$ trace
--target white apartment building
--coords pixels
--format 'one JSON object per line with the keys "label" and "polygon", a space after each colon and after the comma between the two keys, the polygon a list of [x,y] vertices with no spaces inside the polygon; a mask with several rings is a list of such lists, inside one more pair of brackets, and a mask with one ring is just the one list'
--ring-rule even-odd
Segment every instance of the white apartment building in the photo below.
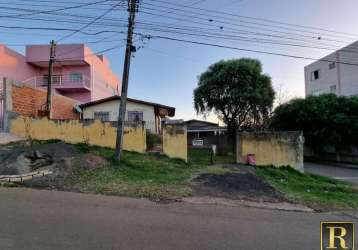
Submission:
{"label": "white apartment building", "polygon": [[340,96],[349,96],[358,95],[358,41],[357,41],[315,62],[305,67],[305,88],[306,96],[333,93]]}

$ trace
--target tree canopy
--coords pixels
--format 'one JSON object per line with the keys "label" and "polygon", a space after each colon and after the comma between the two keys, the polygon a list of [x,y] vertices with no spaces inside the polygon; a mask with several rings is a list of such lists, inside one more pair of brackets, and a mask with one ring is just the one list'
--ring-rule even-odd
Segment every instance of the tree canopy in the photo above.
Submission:
{"label": "tree canopy", "polygon": [[272,86],[271,79],[268,75],[263,74],[260,61],[253,59],[243,58],[224,61],[220,61],[210,66],[207,71],[200,75],[197,88],[194,91],[194,105],[197,112],[202,114],[206,114],[211,111],[215,112],[218,116],[231,130],[238,129],[244,129],[257,128],[263,125],[270,115],[274,101],[275,93]]}
{"label": "tree canopy", "polygon": [[276,108],[273,115],[270,127],[277,130],[303,130],[307,146],[308,145],[318,153],[322,151],[326,145],[334,146],[337,151],[348,149],[352,146],[358,146],[358,97],[338,97],[332,94],[326,95],[310,96],[305,99],[295,99]]}

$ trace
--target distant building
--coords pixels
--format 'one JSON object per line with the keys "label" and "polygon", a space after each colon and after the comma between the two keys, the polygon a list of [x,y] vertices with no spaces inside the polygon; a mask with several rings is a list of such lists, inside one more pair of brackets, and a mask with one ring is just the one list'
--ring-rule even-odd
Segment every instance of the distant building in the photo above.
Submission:
{"label": "distant building", "polygon": [[192,147],[211,147],[211,145],[218,145],[225,144],[227,141],[227,128],[225,127],[219,126],[219,124],[205,121],[198,120],[192,119],[194,120],[189,120],[185,122],[187,126],[188,145]]}
{"label": "distant building", "polygon": [[317,95],[331,93],[341,96],[349,96],[358,95],[358,41],[333,53],[305,67],[305,80],[306,96],[313,95]]}
{"label": "distant building", "polygon": [[[149,131],[153,133],[160,134],[162,122],[168,117],[173,117],[175,114],[175,108],[168,106],[151,102],[144,101],[130,98],[127,98],[126,115],[126,120],[132,122],[140,122],[144,121],[146,127]],[[120,104],[120,96],[114,96],[106,98],[78,105],[82,112],[81,118],[85,120],[98,119],[105,121],[109,121],[114,122],[118,121],[118,112]]]}
{"label": "distant building", "polygon": [[[76,100],[80,102],[88,102],[118,94],[118,89],[120,86],[120,82],[118,78],[111,70],[108,59],[102,55],[95,55],[89,48],[83,44],[70,44],[62,45],[56,45],[56,60],[54,64],[53,79],[53,86],[54,92]],[[26,52],[25,56],[12,50],[4,45],[0,45],[0,77],[3,77],[30,85],[37,88],[46,89],[48,78],[48,66],[50,45],[32,45],[26,46]]]}

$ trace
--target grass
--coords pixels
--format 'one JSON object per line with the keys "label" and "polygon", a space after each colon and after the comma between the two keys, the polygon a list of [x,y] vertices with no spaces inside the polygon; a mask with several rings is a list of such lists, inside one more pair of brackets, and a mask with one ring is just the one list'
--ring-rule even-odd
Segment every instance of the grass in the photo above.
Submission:
{"label": "grass", "polygon": [[265,179],[274,187],[285,194],[288,199],[294,202],[304,204],[317,210],[327,211],[328,210],[356,210],[358,207],[358,190],[350,184],[340,181],[324,177],[308,174],[304,174],[288,167],[281,168],[267,167],[256,167],[256,173]]}
{"label": "grass", "polygon": [[[101,156],[108,160],[109,166],[96,169],[89,169],[84,166],[79,166],[73,174],[65,179],[65,188],[85,192],[147,198],[157,201],[162,200],[173,200],[192,195],[189,183],[192,176],[200,173],[223,174],[235,171],[228,168],[221,167],[220,164],[235,162],[234,155],[215,156],[213,160],[214,166],[212,164],[209,149],[189,149],[189,164],[181,160],[170,159],[164,156],[149,154],[142,154],[124,151],[122,161],[120,165],[115,160],[114,150],[102,147],[90,146],[86,144],[77,144],[76,147],[82,152],[92,152]],[[290,168],[256,167],[256,173],[285,195],[287,199],[293,202],[304,204],[317,210],[358,210],[358,190],[350,184],[324,177],[301,173]],[[58,141],[34,141],[33,144],[40,144],[53,143]]]}
{"label": "grass", "polygon": [[206,165],[219,164],[226,164],[235,163],[235,155],[231,153],[229,153],[226,155],[217,155],[213,157],[213,160],[211,160],[211,149],[203,148],[192,148],[188,150],[189,163],[194,164]]}
{"label": "grass", "polygon": [[[120,166],[115,160],[114,150],[101,147],[90,146],[86,144],[77,144],[76,147],[83,152],[93,152],[105,158],[110,162],[109,166],[93,170],[89,170],[84,167],[80,168],[70,177],[65,182],[65,188],[78,190],[84,192],[94,192],[96,193],[148,198],[152,200],[173,200],[192,195],[192,191],[189,185],[190,178],[193,174],[203,172],[224,173],[228,171],[219,167],[208,168],[207,166],[211,164],[209,151],[203,150],[189,150],[189,163],[185,163],[184,161],[153,154],[142,154],[124,151],[122,160]],[[221,163],[232,162],[232,156],[219,156],[215,158],[215,163]]]}

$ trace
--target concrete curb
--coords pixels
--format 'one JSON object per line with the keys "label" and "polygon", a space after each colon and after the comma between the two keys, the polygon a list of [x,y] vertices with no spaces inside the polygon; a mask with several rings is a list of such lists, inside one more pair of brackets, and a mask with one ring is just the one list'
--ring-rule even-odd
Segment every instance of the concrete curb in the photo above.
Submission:
{"label": "concrete curb", "polygon": [[47,170],[42,170],[44,171],[40,171],[32,172],[27,174],[19,175],[0,175],[0,182],[22,182],[28,180],[30,180],[36,177],[41,177],[52,174],[54,172]]}
{"label": "concrete curb", "polygon": [[286,211],[303,212],[314,212],[316,211],[308,207],[302,205],[289,203],[285,202],[280,203],[262,202],[257,202],[241,200],[233,200],[221,198],[205,197],[191,197],[189,198],[183,198],[182,201],[185,202],[193,204],[219,205],[231,206],[235,207],[236,206],[241,206],[259,208],[263,209],[280,210]]}

